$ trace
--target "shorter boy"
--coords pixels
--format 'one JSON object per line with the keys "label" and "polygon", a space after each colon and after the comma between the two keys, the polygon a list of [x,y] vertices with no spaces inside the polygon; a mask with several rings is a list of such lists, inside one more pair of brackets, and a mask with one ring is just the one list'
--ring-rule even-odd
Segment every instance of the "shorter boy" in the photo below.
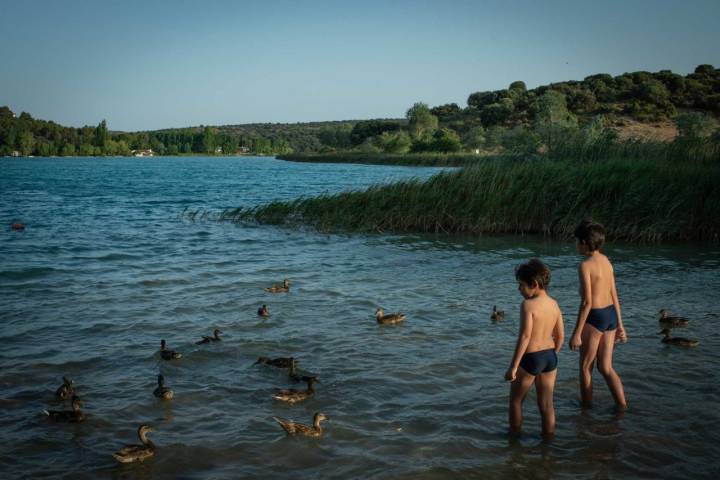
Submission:
{"label": "shorter boy", "polygon": [[535,384],[538,405],[542,419],[542,436],[551,437],[555,430],[555,415],[553,403],[553,394],[557,371],[557,354],[561,349],[564,337],[563,318],[557,302],[547,294],[546,290],[550,282],[550,269],[539,260],[533,259],[517,267],[515,272],[519,291],[525,299],[521,305],[521,314],[519,334],[513,358],[504,378],[512,382],[510,388],[509,417],[510,433],[519,434],[522,424],[522,404],[531,386]]}

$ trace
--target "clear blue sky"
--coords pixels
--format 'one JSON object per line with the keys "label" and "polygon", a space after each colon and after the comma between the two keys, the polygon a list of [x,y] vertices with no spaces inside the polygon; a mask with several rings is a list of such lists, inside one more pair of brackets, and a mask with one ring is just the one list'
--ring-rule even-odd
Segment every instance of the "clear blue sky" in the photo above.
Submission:
{"label": "clear blue sky", "polygon": [[471,92],[504,88],[515,80],[524,80],[530,88],[556,81],[583,78],[589,74],[668,69],[687,75],[700,63],[720,64],[720,0],[605,0],[411,1],[407,0],[357,1],[89,1],[28,1],[0,0],[0,104],[69,126],[95,125],[104,118],[112,130],[138,130],[203,125],[402,117],[408,107],[419,100],[433,106],[454,101],[464,107]]}

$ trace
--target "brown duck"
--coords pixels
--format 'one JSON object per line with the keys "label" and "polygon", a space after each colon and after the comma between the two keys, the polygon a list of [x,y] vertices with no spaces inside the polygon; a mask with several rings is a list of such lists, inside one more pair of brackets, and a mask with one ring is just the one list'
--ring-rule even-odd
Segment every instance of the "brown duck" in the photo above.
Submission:
{"label": "brown duck", "polygon": [[297,361],[292,357],[280,357],[272,359],[265,357],[259,357],[257,361],[253,364],[264,364],[280,368],[290,368],[297,364]]}
{"label": "brown duck", "polygon": [[63,375],[63,383],[56,391],[56,396],[62,399],[66,399],[71,398],[74,394],[74,382]]}
{"label": "brown duck", "polygon": [[203,336],[203,338],[195,343],[198,344],[204,344],[213,342],[217,342],[222,340],[219,336],[220,333],[222,333],[219,329],[215,329],[213,332],[213,336]]}
{"label": "brown duck", "polygon": [[694,347],[698,345],[700,341],[681,337],[671,337],[670,330],[669,328],[665,328],[659,333],[664,335],[662,342],[667,344],[680,346],[687,347]]}
{"label": "brown duck", "polygon": [[182,358],[182,354],[173,350],[166,349],[166,341],[163,339],[161,342],[160,352],[161,358],[165,360],[170,360]]}
{"label": "brown duck", "polygon": [[320,422],[328,419],[324,414],[319,412],[314,414],[313,421],[313,425],[311,426],[276,417],[272,418],[279,423],[288,435],[298,435],[317,438],[321,436],[323,432]]}
{"label": "brown duck", "polygon": [[670,327],[686,326],[689,322],[686,318],[678,316],[669,315],[669,310],[663,309],[659,311],[660,316],[659,321],[663,326]]}
{"label": "brown duck", "polygon": [[406,315],[401,313],[384,314],[384,310],[381,308],[376,309],[376,319],[378,324],[387,325],[400,323],[406,319]]}
{"label": "brown duck", "polygon": [[289,389],[279,390],[273,397],[274,399],[287,402],[291,404],[304,400],[313,396],[315,392],[314,389],[314,384],[318,382],[317,378],[313,377],[308,377],[307,382],[308,388],[305,390]]}
{"label": "brown duck", "polygon": [[502,320],[505,318],[505,312],[501,310],[497,310],[497,308],[495,304],[493,307],[493,311],[490,318],[495,321]]}
{"label": "brown duck", "polygon": [[72,410],[43,410],[43,413],[53,420],[60,422],[67,422],[74,423],[81,422],[85,419],[85,415],[81,412],[80,407],[82,403],[79,397],[72,395]]}
{"label": "brown duck", "polygon": [[156,389],[154,390],[153,395],[158,398],[166,400],[170,400],[174,397],[174,393],[172,389],[164,385],[164,379],[163,375],[158,375],[158,380],[157,378],[158,385]]}
{"label": "brown duck", "polygon": [[264,289],[266,291],[270,293],[284,293],[289,292],[290,284],[289,279],[285,278],[282,284],[283,285],[279,285],[275,284],[270,287]]}
{"label": "brown duck", "polygon": [[122,463],[142,462],[155,455],[156,447],[152,441],[147,438],[147,433],[154,431],[150,426],[145,425],[141,425],[138,429],[137,435],[142,443],[139,445],[129,445],[125,446],[115,453],[112,454],[116,460]]}

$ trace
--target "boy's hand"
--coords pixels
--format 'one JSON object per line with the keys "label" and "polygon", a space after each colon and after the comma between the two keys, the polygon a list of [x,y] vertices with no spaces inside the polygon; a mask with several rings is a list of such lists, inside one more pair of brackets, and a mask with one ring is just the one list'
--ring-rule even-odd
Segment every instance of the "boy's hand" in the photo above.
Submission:
{"label": "boy's hand", "polygon": [[571,350],[575,350],[580,348],[582,344],[581,335],[579,334],[575,334],[571,337],[570,344],[570,348]]}
{"label": "boy's hand", "polygon": [[505,374],[505,380],[508,381],[513,381],[516,379],[517,369],[517,368],[510,367]]}
{"label": "boy's hand", "polygon": [[615,342],[618,343],[616,342],[626,343],[627,341],[627,335],[625,330],[623,326],[619,325],[616,331]]}

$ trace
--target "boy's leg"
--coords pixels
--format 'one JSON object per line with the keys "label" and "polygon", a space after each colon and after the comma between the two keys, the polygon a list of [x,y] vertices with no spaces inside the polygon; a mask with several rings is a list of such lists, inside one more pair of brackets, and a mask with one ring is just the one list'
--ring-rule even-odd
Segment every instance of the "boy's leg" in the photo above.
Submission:
{"label": "boy's leg", "polygon": [[523,419],[522,414],[522,404],[528,392],[534,381],[535,377],[526,372],[521,366],[517,371],[517,377],[511,384],[510,390],[509,409],[509,418],[510,432],[514,434],[520,433]]}
{"label": "boy's leg", "polygon": [[623,410],[627,409],[627,404],[621,379],[612,366],[612,356],[614,349],[615,336],[616,330],[604,332],[600,344],[597,355],[598,367],[599,372],[603,375],[617,406],[618,409]]}
{"label": "boy's leg", "polygon": [[536,377],[535,381],[537,396],[537,401],[542,419],[542,430],[543,436],[552,436],[555,431],[555,414],[553,402],[553,394],[557,373],[557,369],[550,372],[542,373]]}
{"label": "boy's leg", "polygon": [[583,407],[590,407],[592,403],[592,371],[594,363],[596,359],[598,350],[603,334],[591,325],[586,324],[581,335],[582,343],[580,351],[580,380],[581,400]]}

